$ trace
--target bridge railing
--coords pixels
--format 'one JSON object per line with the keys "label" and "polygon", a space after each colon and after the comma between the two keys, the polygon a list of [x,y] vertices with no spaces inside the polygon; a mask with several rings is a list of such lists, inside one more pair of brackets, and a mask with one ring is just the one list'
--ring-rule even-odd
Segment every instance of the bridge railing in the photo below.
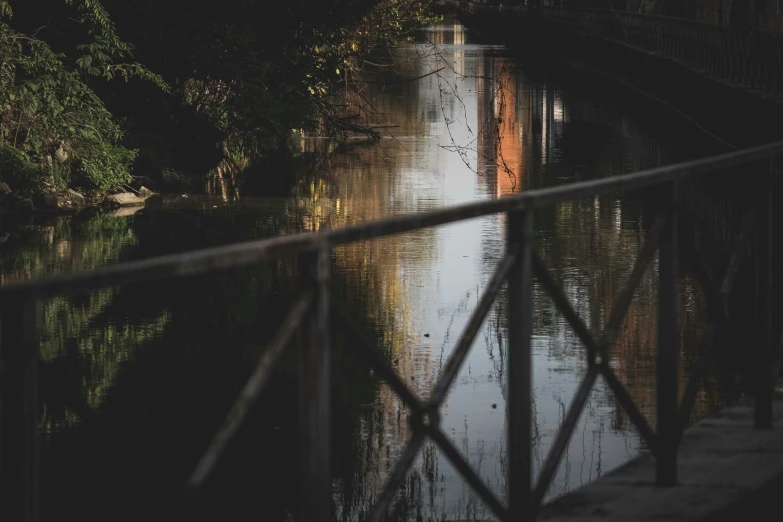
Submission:
{"label": "bridge railing", "polygon": [[544,27],[587,36],[601,38],[621,43],[683,63],[690,67],[719,78],[727,79],[752,89],[757,89],[776,94],[783,94],[783,35],[775,32],[731,28],[693,20],[602,9],[543,6],[532,12],[518,5],[512,6],[507,4],[464,2],[463,7],[473,13],[491,16],[506,17],[511,16],[533,18]]}
{"label": "bridge railing", "polygon": [[[0,514],[3,520],[38,521],[39,413],[36,302],[44,298],[100,288],[189,276],[250,265],[274,258],[297,256],[300,276],[298,297],[186,483],[193,493],[203,486],[265,385],[277,361],[290,344],[296,344],[299,364],[300,454],[301,511],[298,519],[308,522],[332,520],[330,454],[330,347],[333,327],[343,328],[353,339],[347,347],[366,360],[408,407],[413,435],[389,477],[369,520],[382,520],[425,438],[432,439],[499,520],[533,520],[551,483],[590,392],[601,375],[657,459],[656,482],[662,486],[674,486],[677,476],[677,449],[717,337],[732,328],[758,331],[760,340],[750,352],[755,360],[755,423],[757,428],[771,428],[774,379],[780,368],[780,348],[772,322],[773,160],[783,154],[783,142],[626,175],[524,192],[516,195],[314,233],[290,235],[155,258],[37,280],[11,283],[0,288]],[[428,398],[421,400],[409,387],[329,289],[330,254],[336,246],[498,213],[506,214],[507,232],[506,250]],[[653,187],[665,194],[663,212],[657,217],[626,283],[616,297],[605,328],[594,338],[535,250],[532,240],[533,211],[544,206],[575,199]],[[440,428],[440,409],[485,318],[503,285],[507,283],[508,471],[505,502],[486,485]],[[587,369],[535,484],[532,471],[532,297],[536,277],[583,344]],[[692,229],[680,204],[680,183],[734,167],[748,169],[745,182],[758,184],[756,201],[746,216],[722,281],[712,282],[688,239],[680,237],[680,230]],[[654,430],[611,366],[611,350],[640,280],[658,256],[657,426]],[[678,365],[677,282],[681,249],[692,258],[689,262],[707,297],[712,324],[706,330],[698,362],[678,403]],[[733,325],[726,306],[740,265],[753,242],[759,250],[758,293],[761,297],[758,325]]]}

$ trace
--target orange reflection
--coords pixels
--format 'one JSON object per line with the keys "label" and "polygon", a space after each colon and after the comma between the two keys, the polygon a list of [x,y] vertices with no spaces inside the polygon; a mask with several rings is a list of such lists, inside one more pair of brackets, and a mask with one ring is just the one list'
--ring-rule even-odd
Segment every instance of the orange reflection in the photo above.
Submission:
{"label": "orange reflection", "polygon": [[478,147],[478,173],[485,175],[490,185],[493,196],[498,198],[521,191],[525,161],[523,155],[522,130],[526,124],[524,111],[518,111],[518,82],[510,63],[505,60],[494,59],[486,63],[480,60],[477,65],[478,73],[477,99],[478,119],[482,127]]}

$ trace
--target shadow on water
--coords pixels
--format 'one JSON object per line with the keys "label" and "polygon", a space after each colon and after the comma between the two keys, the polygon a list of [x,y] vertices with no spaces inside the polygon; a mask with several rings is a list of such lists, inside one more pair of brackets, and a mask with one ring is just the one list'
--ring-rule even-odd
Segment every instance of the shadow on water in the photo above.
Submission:
{"label": "shadow on water", "polygon": [[[323,175],[301,181],[284,197],[254,198],[218,191],[223,197],[171,195],[131,215],[88,214],[31,220],[2,251],[0,266],[3,282],[245,240],[328,228],[585,179],[610,176],[718,152],[715,144],[645,109],[615,99],[598,85],[575,84],[560,72],[512,58],[504,48],[473,44],[464,28],[450,22],[426,32],[417,43],[402,45],[389,57],[396,63],[395,78],[413,78],[444,68],[417,81],[373,85],[366,94],[378,114],[396,125],[375,147],[356,147],[334,157]],[[293,300],[296,260],[285,259],[202,277],[115,288],[41,303],[42,495],[44,521],[71,515],[82,520],[286,520],[298,505],[296,379],[294,349],[284,356],[271,382],[204,490],[185,498],[181,488]],[[414,391],[427,396],[504,250],[505,216],[492,216],[444,227],[341,247],[332,252],[333,287]],[[641,195],[613,195],[564,203],[536,212],[534,230],[537,249],[591,331],[599,332],[667,195],[649,191]],[[366,514],[411,433],[405,409],[389,388],[352,355],[340,331],[335,333],[333,361],[334,499],[339,520],[355,520]],[[442,429],[501,498],[505,489],[505,295],[501,293],[444,405]],[[534,289],[535,470],[539,470],[586,366],[578,340],[540,287]],[[644,446],[606,387],[599,382],[590,397],[549,495],[549,499],[597,478],[636,455]],[[431,443],[425,444],[390,512],[393,520],[487,519],[490,514]],[[644,413],[654,423],[657,272],[653,267],[643,279],[613,353],[613,365]],[[683,188],[685,207],[702,221],[691,240],[716,278],[726,263],[744,206],[709,186],[690,184]],[[686,263],[680,281],[682,390],[707,318],[704,297]],[[719,370],[710,374],[692,418],[704,416],[741,392],[735,373]]]}

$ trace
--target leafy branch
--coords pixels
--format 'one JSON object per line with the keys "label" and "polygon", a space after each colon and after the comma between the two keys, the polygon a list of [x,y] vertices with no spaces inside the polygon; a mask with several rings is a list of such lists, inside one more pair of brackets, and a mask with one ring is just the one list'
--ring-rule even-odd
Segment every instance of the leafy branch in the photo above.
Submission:
{"label": "leafy branch", "polygon": [[[8,2],[2,0],[0,6],[0,177],[31,193],[61,189],[73,181],[90,188],[109,189],[131,181],[130,170],[137,152],[122,146],[123,133],[119,124],[87,82],[89,77],[99,77],[109,81],[119,76],[127,81],[134,77],[151,82],[165,92],[169,89],[163,79],[138,63],[122,61],[132,56],[133,47],[119,39],[105,9],[96,0],[64,0],[80,12],[79,23],[86,26],[93,40],[77,47],[82,54],[72,61],[66,54],[54,52],[49,44],[35,35],[20,33],[9,25],[14,14]],[[26,164],[26,168],[17,168],[20,161]]]}

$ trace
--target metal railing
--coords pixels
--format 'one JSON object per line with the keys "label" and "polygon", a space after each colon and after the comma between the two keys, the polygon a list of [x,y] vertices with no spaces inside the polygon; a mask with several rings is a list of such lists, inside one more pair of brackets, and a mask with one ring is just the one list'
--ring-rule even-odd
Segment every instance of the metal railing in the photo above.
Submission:
{"label": "metal railing", "polygon": [[540,6],[533,12],[522,6],[498,3],[463,2],[463,8],[470,12],[487,16],[533,18],[540,27],[614,41],[681,62],[701,72],[706,72],[713,76],[733,81],[752,89],[758,89],[777,94],[783,93],[783,35],[774,32],[733,28],[692,20],[603,9]]}
{"label": "metal railing", "polygon": [[[603,377],[657,459],[657,484],[668,487],[676,483],[678,444],[705,371],[714,339],[730,324],[726,303],[754,232],[761,232],[759,288],[763,297],[759,325],[750,325],[761,333],[756,353],[755,395],[756,427],[771,427],[774,378],[780,367],[779,349],[773,357],[772,291],[772,158],[783,154],[783,142],[626,175],[525,192],[516,195],[314,233],[291,235],[120,264],[91,271],[9,284],[0,289],[0,514],[3,520],[38,521],[38,408],[36,301],[49,297],[106,287],[195,275],[247,265],[284,256],[298,256],[300,294],[187,482],[191,491],[199,491],[265,385],[276,362],[296,336],[299,366],[301,521],[330,521],[332,512],[330,460],[330,341],[333,322],[342,326],[355,340],[347,345],[366,361],[410,409],[412,434],[369,519],[382,520],[426,436],[432,439],[499,520],[534,520],[571,437],[586,400],[599,375]],[[329,290],[330,253],[336,246],[499,213],[507,214],[507,248],[429,397],[421,401],[395,372],[385,357]],[[664,210],[656,220],[625,285],[617,295],[605,328],[598,338],[593,337],[537,254],[531,241],[533,210],[555,203],[657,186],[669,194]],[[706,332],[700,358],[684,392],[684,399],[678,405],[677,322],[677,281],[680,249],[693,250],[690,241],[679,241],[679,231],[685,227],[678,194],[680,182],[734,167],[765,165],[758,173],[758,198],[746,218],[721,285],[715,288],[699,261],[693,269],[707,296],[712,322]],[[505,282],[507,286],[508,370],[507,418],[508,471],[505,503],[481,480],[440,427],[439,410],[466,357],[484,319]],[[534,275],[584,345],[587,369],[535,485],[531,465],[532,382],[531,377],[532,295]],[[657,254],[659,267],[657,379],[657,429],[653,429],[611,367],[609,354],[641,278]]]}

